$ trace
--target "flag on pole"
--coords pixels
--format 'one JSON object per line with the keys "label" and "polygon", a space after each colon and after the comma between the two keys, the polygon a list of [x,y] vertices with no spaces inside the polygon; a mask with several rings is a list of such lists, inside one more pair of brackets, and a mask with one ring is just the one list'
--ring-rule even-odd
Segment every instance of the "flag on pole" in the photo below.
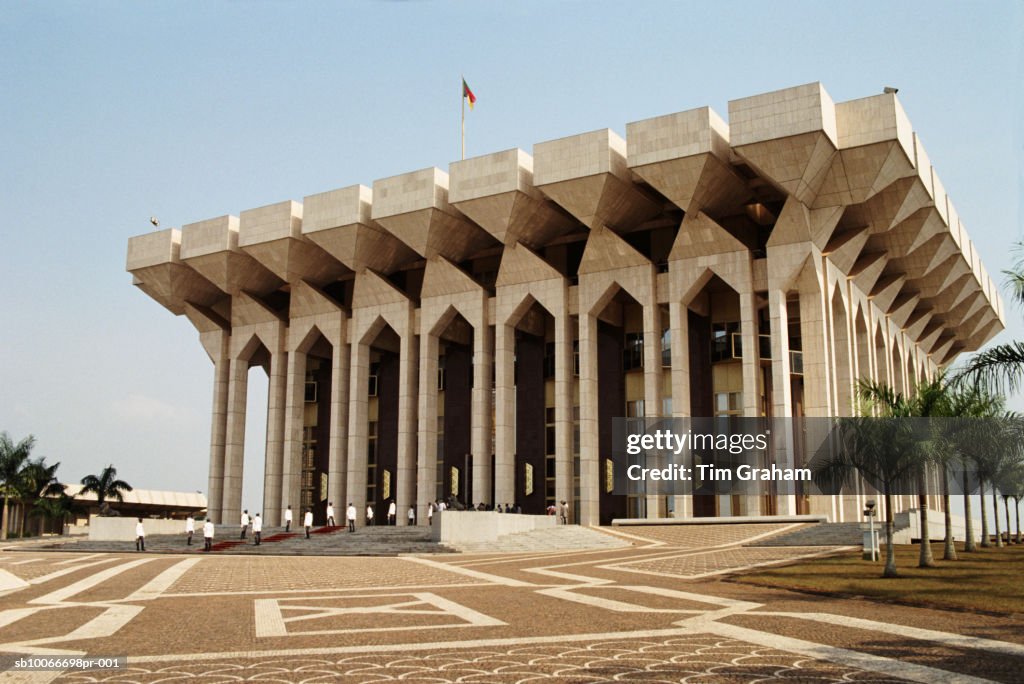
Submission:
{"label": "flag on pole", "polygon": [[469,87],[464,78],[462,79],[463,93],[462,92],[463,98],[468,99],[468,103],[471,110],[472,110],[476,101],[476,97]]}

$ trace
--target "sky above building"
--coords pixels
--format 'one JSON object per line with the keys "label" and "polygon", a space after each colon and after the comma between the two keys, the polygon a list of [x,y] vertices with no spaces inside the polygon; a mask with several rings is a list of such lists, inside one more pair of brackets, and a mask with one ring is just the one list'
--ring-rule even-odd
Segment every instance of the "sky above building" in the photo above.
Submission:
{"label": "sky above building", "polygon": [[[603,128],[625,135],[625,123],[707,105],[727,119],[729,100],[819,80],[836,102],[863,97],[893,86],[991,274],[1012,266],[1011,243],[1021,238],[1024,3],[825,3],[533,2],[506,3],[426,2],[65,3],[0,3],[0,243],[4,288],[0,334],[0,430],[38,437],[36,454],[61,463],[61,478],[71,483],[113,462],[123,479],[145,489],[206,490],[213,369],[192,327],[134,288],[124,269],[127,239],[150,230],[151,214],[168,228],[248,209],[432,166],[446,169],[458,156],[462,74],[479,100],[466,119],[466,154],[474,156]],[[244,508],[260,506],[267,380],[255,369],[250,377]],[[1007,309],[1008,329],[994,341],[1024,338],[1023,311]]]}

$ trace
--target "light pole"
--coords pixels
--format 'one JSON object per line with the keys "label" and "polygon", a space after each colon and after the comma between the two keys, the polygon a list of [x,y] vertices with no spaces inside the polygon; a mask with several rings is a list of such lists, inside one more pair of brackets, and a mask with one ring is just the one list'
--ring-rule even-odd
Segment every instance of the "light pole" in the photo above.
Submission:
{"label": "light pole", "polygon": [[[878,547],[877,538],[874,525],[874,518],[876,514],[876,501],[870,500],[865,503],[864,515],[868,518],[869,524],[869,529],[864,543],[870,547],[870,560],[874,562],[878,560]],[[866,549],[863,555],[864,559],[868,558],[869,554]]]}

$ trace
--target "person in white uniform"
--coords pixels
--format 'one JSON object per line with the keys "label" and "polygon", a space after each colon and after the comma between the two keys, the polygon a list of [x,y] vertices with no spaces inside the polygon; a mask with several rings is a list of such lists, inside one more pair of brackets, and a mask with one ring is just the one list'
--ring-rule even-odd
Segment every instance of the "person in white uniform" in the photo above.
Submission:
{"label": "person in white uniform", "polygon": [[355,524],[357,513],[355,506],[350,502],[347,508],[347,520],[350,533],[355,532]]}
{"label": "person in white uniform", "polygon": [[143,520],[141,517],[137,519],[138,521],[136,527],[136,550],[140,552],[145,552],[145,533],[143,524]]}
{"label": "person in white uniform", "polygon": [[395,501],[391,500],[388,510],[388,517],[387,524],[392,526],[396,526],[397,507]]}
{"label": "person in white uniform", "polygon": [[335,526],[334,509],[333,502],[329,502],[327,506],[326,512],[327,520],[327,525],[331,526]]}
{"label": "person in white uniform", "polygon": [[240,520],[241,530],[240,535],[240,539],[245,539],[247,530],[250,523],[250,518],[247,509],[242,512]]}
{"label": "person in white uniform", "polygon": [[310,538],[311,527],[313,526],[313,514],[311,509],[307,509],[305,514],[303,523],[305,530],[305,534],[306,540]]}
{"label": "person in white uniform", "polygon": [[415,526],[415,506],[410,506],[407,513],[408,523],[409,526]]}
{"label": "person in white uniform", "polygon": [[371,504],[367,504],[366,513],[366,522],[367,526],[371,526],[375,523],[373,522],[374,516],[374,512],[373,508]]}
{"label": "person in white uniform", "polygon": [[185,530],[187,535],[187,545],[191,545],[195,529],[195,523],[193,515],[189,514],[186,519],[186,526]]}
{"label": "person in white uniform", "polygon": [[252,523],[253,533],[255,545],[260,545],[261,543],[262,519],[260,513],[256,513],[254,517]]}
{"label": "person in white uniform", "polygon": [[292,523],[293,519],[293,513],[290,505],[288,505],[286,509],[284,517],[286,525],[286,529],[285,532],[290,532],[290,527]]}
{"label": "person in white uniform", "polygon": [[214,525],[208,517],[204,524],[203,528],[204,540],[205,544],[204,551],[208,552],[212,550],[212,546],[214,535]]}

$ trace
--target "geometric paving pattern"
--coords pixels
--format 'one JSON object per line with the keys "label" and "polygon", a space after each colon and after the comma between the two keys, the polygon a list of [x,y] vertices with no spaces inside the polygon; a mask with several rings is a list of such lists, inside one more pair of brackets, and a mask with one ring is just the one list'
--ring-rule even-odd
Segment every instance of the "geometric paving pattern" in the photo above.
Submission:
{"label": "geometric paving pattern", "polygon": [[707,682],[1015,682],[1024,668],[1024,635],[1015,619],[828,598],[720,582],[720,574],[827,552],[826,548],[746,547],[745,543],[793,528],[788,525],[701,525],[617,530],[632,546],[618,549],[514,554],[449,554],[397,557],[228,556],[95,553],[79,554],[0,549],[0,654],[36,655],[129,656],[125,670],[0,673],[0,680],[44,684],[51,682],[223,682],[247,680],[286,682]]}

